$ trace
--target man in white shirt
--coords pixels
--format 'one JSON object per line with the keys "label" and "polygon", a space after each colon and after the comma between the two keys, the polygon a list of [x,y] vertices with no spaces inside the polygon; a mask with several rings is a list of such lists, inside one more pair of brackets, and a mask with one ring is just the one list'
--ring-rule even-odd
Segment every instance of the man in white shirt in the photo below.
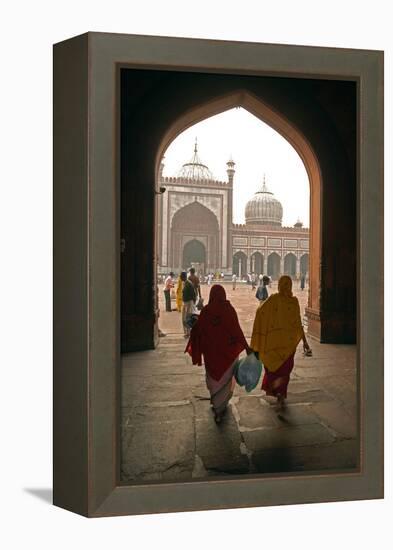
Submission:
{"label": "man in white shirt", "polygon": [[174,273],[170,272],[168,276],[165,280],[164,287],[165,304],[166,310],[167,312],[171,312],[171,289],[174,288]]}

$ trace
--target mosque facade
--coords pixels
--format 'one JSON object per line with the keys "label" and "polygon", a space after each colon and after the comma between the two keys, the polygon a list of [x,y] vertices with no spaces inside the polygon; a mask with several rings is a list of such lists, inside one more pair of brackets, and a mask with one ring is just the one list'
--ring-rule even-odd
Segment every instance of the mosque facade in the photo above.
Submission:
{"label": "mosque facade", "polygon": [[309,254],[309,231],[299,220],[291,227],[282,227],[283,209],[282,205],[274,196],[264,178],[261,187],[246,204],[244,224],[233,224],[233,190],[235,171],[235,163],[231,158],[227,163],[227,181],[218,181],[199,157],[196,143],[191,160],[184,164],[178,174],[174,177],[163,176],[164,163],[160,166],[158,186],[166,189],[158,198],[157,250],[158,262],[158,274],[165,274],[171,271],[178,273],[193,266],[202,274],[218,272],[230,277],[234,273],[243,280],[249,273],[266,274],[276,279],[282,274],[288,274],[297,279],[302,275],[308,276]]}

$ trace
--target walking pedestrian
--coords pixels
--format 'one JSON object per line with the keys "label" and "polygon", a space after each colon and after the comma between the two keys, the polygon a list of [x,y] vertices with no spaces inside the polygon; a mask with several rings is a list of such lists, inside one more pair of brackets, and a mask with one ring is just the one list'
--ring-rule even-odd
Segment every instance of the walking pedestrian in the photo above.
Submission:
{"label": "walking pedestrian", "polygon": [[251,277],[252,290],[254,290],[256,286],[256,280],[257,278],[255,273],[253,273],[252,272]]}
{"label": "walking pedestrian", "polygon": [[265,370],[262,386],[267,395],[276,397],[278,408],[284,408],[291,371],[294,365],[294,357],[298,343],[302,340],[305,353],[310,354],[311,352],[302,326],[298,299],[292,295],[292,279],[285,275],[280,277],[278,284],[278,293],[274,293],[258,307],[254,322],[251,341],[251,347],[258,355],[264,366]]}
{"label": "walking pedestrian", "polygon": [[237,277],[235,273],[232,276],[232,289],[235,290],[236,290],[236,287]]}
{"label": "walking pedestrian", "polygon": [[181,313],[182,309],[183,302],[182,299],[182,294],[184,285],[184,281],[181,279],[181,275],[179,275],[176,291],[176,301],[177,311]]}
{"label": "walking pedestrian", "polygon": [[183,271],[180,275],[181,281],[183,282],[182,297],[182,323],[184,335],[185,338],[188,338],[190,334],[190,328],[187,323],[189,319],[195,310],[196,292],[195,288],[193,284],[187,277],[187,272]]}
{"label": "walking pedestrian", "polygon": [[257,289],[256,293],[256,297],[261,303],[267,300],[268,296],[267,285],[269,284],[270,278],[267,276],[263,276]]}
{"label": "walking pedestrian", "polygon": [[252,352],[245,338],[237,317],[236,311],[227,299],[224,287],[218,284],[214,284],[210,292],[208,304],[202,310],[198,320],[191,330],[191,334],[185,350],[191,356],[193,365],[200,365],[204,362],[206,373],[206,384],[211,396],[211,403],[216,423],[220,423],[225,412],[228,403],[232,396],[235,384],[234,371],[236,361],[242,350],[246,350],[248,354]]}
{"label": "walking pedestrian", "polygon": [[302,274],[300,280],[300,286],[301,290],[304,290],[305,286],[305,276],[306,275]]}
{"label": "walking pedestrian", "polygon": [[173,287],[174,289],[174,273],[170,272],[168,276],[165,280],[164,287],[165,305],[165,309],[167,312],[171,312],[171,291]]}
{"label": "walking pedestrian", "polygon": [[191,267],[189,270],[189,274],[188,279],[194,286],[196,293],[197,297],[202,298],[201,293],[200,282],[199,278],[196,274],[195,272],[195,268]]}

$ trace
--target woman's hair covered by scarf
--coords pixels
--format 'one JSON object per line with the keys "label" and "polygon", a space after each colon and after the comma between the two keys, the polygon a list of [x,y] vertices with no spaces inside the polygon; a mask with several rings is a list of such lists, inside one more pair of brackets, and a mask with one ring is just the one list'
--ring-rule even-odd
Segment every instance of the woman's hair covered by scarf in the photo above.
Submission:
{"label": "woman's hair covered by scarf", "polygon": [[278,282],[278,290],[279,294],[280,294],[287,297],[291,297],[293,296],[292,289],[292,278],[286,275],[282,275],[284,276],[281,276]]}
{"label": "woman's hair covered by scarf", "polygon": [[191,355],[193,364],[201,365],[203,354],[206,371],[213,378],[218,381],[242,351],[248,347],[247,342],[241,329],[235,309],[226,298],[226,293],[224,287],[218,284],[211,287],[208,304],[202,309],[197,322],[192,328],[190,338],[185,351]]}
{"label": "woman's hair covered by scarf", "polygon": [[209,298],[209,304],[214,304],[227,301],[226,300],[226,293],[224,287],[221,285],[217,284],[213,285],[210,291]]}

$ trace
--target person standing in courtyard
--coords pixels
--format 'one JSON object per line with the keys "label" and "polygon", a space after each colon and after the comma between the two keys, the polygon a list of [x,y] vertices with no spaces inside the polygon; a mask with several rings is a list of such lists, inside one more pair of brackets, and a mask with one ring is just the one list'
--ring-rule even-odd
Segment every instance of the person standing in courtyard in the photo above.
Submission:
{"label": "person standing in courtyard", "polygon": [[180,314],[181,313],[183,304],[182,295],[184,285],[184,281],[182,279],[180,274],[179,276],[176,291],[176,302],[177,310]]}
{"label": "person standing in courtyard", "polygon": [[193,284],[187,277],[187,272],[183,271],[180,275],[180,278],[183,284],[182,293],[182,322],[184,337],[187,338],[190,336],[190,328],[188,324],[188,321],[195,309],[195,303],[197,294]]}
{"label": "person standing in courtyard", "polygon": [[256,286],[257,276],[254,272],[252,272],[251,277],[252,290],[254,290]]}
{"label": "person standing in courtyard", "polygon": [[236,311],[227,299],[224,287],[218,284],[214,284],[211,289],[208,304],[202,309],[198,321],[192,328],[190,337],[185,350],[191,356],[193,365],[202,365],[202,359],[205,365],[206,377],[206,384],[211,396],[211,403],[216,423],[220,423],[225,412],[229,401],[232,396],[235,383],[234,372],[236,361],[240,353],[244,350],[248,353],[252,352],[245,338],[237,317]]}
{"label": "person standing in courtyard", "polygon": [[195,268],[191,267],[189,270],[189,274],[188,279],[194,286],[196,293],[196,298],[202,298],[201,293],[200,282],[199,278],[196,274],[195,272]]}
{"label": "person standing in courtyard", "polygon": [[302,339],[304,350],[307,354],[311,353],[301,322],[300,308],[298,300],[292,293],[292,279],[285,275],[278,280],[278,293],[274,293],[265,301],[261,303],[256,312],[251,339],[251,348],[257,353],[265,368],[265,373],[262,384],[262,389],[266,391],[266,395],[276,397],[279,410],[284,407],[291,372],[294,365],[294,357],[298,344]]}
{"label": "person standing in courtyard", "polygon": [[260,279],[260,283],[257,289],[256,293],[256,297],[261,303],[268,299],[268,295],[267,286],[268,286],[270,279],[269,277],[265,275]]}
{"label": "person standing in courtyard", "polygon": [[170,272],[168,276],[165,280],[164,285],[165,307],[166,312],[171,312],[171,291],[173,287],[174,289],[174,273]]}
{"label": "person standing in courtyard", "polygon": [[237,278],[236,274],[233,274],[232,277],[232,290],[236,290],[236,286]]}
{"label": "person standing in courtyard", "polygon": [[305,276],[306,275],[302,274],[300,280],[300,286],[301,290],[304,290],[305,286]]}

